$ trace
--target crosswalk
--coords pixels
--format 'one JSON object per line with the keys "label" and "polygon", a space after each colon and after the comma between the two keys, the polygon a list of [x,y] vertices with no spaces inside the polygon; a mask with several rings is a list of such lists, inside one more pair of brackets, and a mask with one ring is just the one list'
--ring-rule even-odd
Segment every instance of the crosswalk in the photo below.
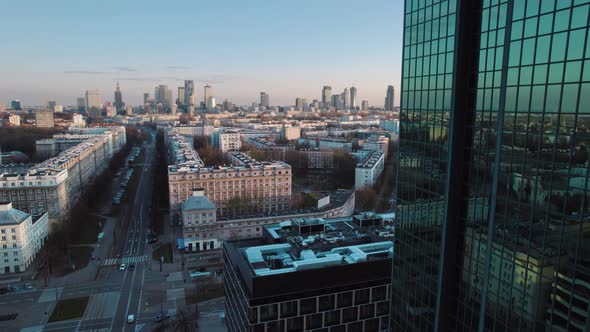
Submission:
{"label": "crosswalk", "polygon": [[117,258],[108,258],[103,260],[101,265],[104,266],[118,265],[123,263],[126,264],[141,262],[142,262],[147,260],[147,256],[125,256],[127,257]]}

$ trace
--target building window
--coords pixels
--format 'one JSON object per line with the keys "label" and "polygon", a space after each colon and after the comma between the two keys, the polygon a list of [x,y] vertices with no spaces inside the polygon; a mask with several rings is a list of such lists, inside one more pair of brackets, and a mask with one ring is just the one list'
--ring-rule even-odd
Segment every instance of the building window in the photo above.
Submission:
{"label": "building window", "polygon": [[289,301],[291,302],[287,302],[281,303],[281,311],[280,315],[282,319],[283,318],[292,317],[297,315],[297,302],[295,301]]}
{"label": "building window", "polygon": [[371,301],[374,302],[385,300],[387,297],[387,295],[386,286],[380,286],[372,289],[372,297]]}
{"label": "building window", "polygon": [[317,311],[317,299],[318,298],[314,297],[313,298],[309,298],[300,300],[300,306],[299,311],[300,309],[300,315],[304,315],[314,313]]}
{"label": "building window", "polygon": [[323,318],[321,313],[317,314],[315,314],[306,316],[306,329],[308,330],[312,329],[321,328],[322,326]]}
{"label": "building window", "polygon": [[353,293],[351,292],[344,292],[346,293],[341,293],[337,294],[337,308],[340,308],[352,306],[353,300]]}
{"label": "building window", "polygon": [[288,332],[292,332],[303,331],[303,317],[298,317],[294,318],[291,318],[287,320],[287,330]]}
{"label": "building window", "polygon": [[374,317],[375,310],[374,309],[374,304],[370,303],[372,304],[368,304],[360,306],[360,319],[365,319]]}
{"label": "building window", "polygon": [[261,322],[273,320],[277,320],[278,314],[277,304],[270,304],[268,305],[264,305],[260,307],[260,320]]}
{"label": "building window", "polygon": [[343,323],[356,321],[358,318],[358,307],[349,307],[351,308],[346,308],[342,310],[342,321]]}
{"label": "building window", "polygon": [[327,312],[324,314],[324,318],[325,326],[328,326],[340,324],[340,310],[335,310]]}
{"label": "building window", "polygon": [[355,291],[355,305],[364,304],[369,302],[370,298],[370,290],[368,289],[363,289]]}

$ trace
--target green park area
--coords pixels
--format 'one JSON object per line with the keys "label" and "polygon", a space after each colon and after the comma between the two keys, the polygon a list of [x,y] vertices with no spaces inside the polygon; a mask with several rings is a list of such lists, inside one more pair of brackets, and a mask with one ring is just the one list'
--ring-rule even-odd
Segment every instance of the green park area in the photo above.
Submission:
{"label": "green park area", "polygon": [[87,295],[86,297],[82,297],[63,300],[58,301],[50,317],[48,322],[54,322],[72,319],[78,318],[82,317],[85,311],[89,298]]}

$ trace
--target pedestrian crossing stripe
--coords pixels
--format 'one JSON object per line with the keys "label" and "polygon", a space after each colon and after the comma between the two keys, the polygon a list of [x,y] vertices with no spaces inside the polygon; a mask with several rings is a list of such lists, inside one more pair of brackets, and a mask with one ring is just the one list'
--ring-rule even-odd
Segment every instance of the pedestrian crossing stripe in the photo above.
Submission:
{"label": "pedestrian crossing stripe", "polygon": [[108,258],[103,260],[101,265],[104,266],[109,266],[123,264],[127,264],[141,262],[148,260],[146,256],[126,256],[128,257],[116,258]]}

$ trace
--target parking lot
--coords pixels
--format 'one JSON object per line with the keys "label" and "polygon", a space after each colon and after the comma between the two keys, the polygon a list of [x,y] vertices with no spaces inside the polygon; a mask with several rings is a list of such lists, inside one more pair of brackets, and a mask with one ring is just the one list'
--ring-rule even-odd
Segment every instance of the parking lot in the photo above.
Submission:
{"label": "parking lot", "polygon": [[120,205],[128,186],[131,179],[134,173],[134,168],[129,165],[134,162],[141,152],[141,149],[138,147],[134,147],[127,158],[125,165],[117,171],[114,181],[112,205]]}

